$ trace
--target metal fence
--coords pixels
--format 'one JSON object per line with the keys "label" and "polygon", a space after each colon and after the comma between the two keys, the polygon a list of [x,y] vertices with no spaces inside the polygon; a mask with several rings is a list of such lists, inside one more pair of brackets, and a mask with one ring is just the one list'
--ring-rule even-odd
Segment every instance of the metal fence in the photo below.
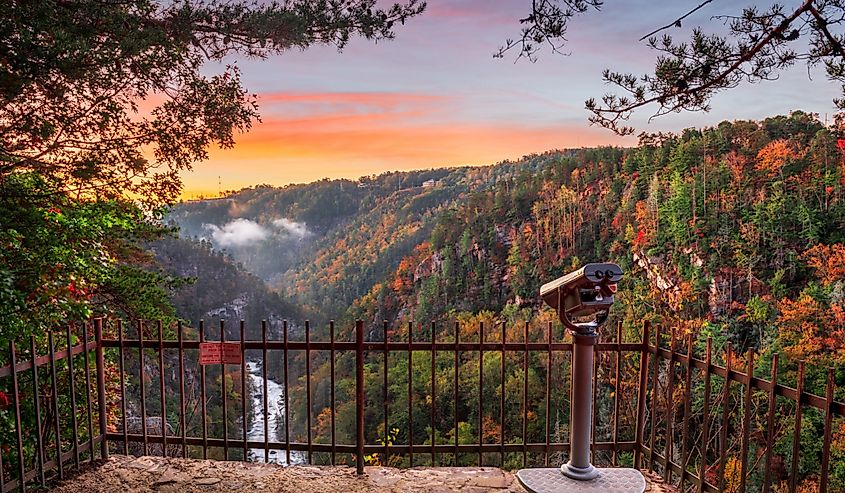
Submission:
{"label": "metal fence", "polygon": [[[31,337],[28,347],[20,347],[12,341],[8,348],[9,366],[0,367],[0,389],[4,389],[4,406],[0,407],[0,419],[12,415],[13,423],[11,443],[0,443],[0,492],[4,493],[17,490],[26,491],[28,484],[47,485],[51,480],[64,478],[69,467],[79,470],[81,464],[95,460],[98,450],[100,458],[108,456],[108,446],[105,436],[106,425],[104,379],[104,356],[101,338],[102,320],[91,323],[68,327],[62,332],[49,333],[46,338],[47,354],[39,355],[37,338]],[[29,359],[22,361],[18,356],[21,351],[26,352]]]}
{"label": "metal fence", "polygon": [[[16,346],[10,345],[10,366],[0,369],[0,389],[10,389],[16,444],[0,456],[0,492],[49,483],[84,462],[113,453],[144,454],[293,463],[355,464],[360,473],[367,463],[413,465],[493,465],[507,467],[557,465],[568,450],[569,373],[572,345],[555,326],[461,326],[404,327],[399,330],[356,323],[353,329],[336,331],[333,322],[316,336],[311,326],[254,327],[201,324],[196,328],[97,320],[65,330],[61,349],[54,342],[61,334],[48,334],[47,355],[38,355],[35,338],[30,341],[30,361],[18,361]],[[802,414],[821,413],[819,490],[827,492],[835,422],[845,416],[845,404],[835,401],[834,373],[828,370],[825,396],[814,395],[804,390],[804,364],[799,364],[795,387],[779,383],[777,355],[770,363],[770,379],[755,376],[754,354],[736,355],[729,346],[718,354],[709,338],[701,348],[692,338],[643,323],[640,341],[624,342],[621,324],[598,345],[594,392],[593,463],[607,465],[626,465],[655,471],[684,491],[747,491],[750,482],[765,491],[787,479],[790,492],[797,490],[802,456]],[[234,343],[241,357],[237,365],[200,365],[200,346],[211,343]],[[774,447],[791,438],[789,465],[774,467]],[[277,403],[268,398],[270,385],[278,386]],[[256,425],[264,431],[259,438],[249,434]]]}
{"label": "metal fence", "polygon": [[[805,363],[798,361],[794,387],[780,383],[780,359],[777,353],[771,357],[769,379],[755,376],[755,353],[736,354],[728,342],[719,366],[711,337],[697,355],[692,335],[680,338],[674,329],[666,333],[657,326],[653,341],[646,345],[644,357],[650,376],[641,375],[642,382],[650,382],[649,396],[639,402],[640,407],[648,405],[651,411],[643,434],[638,436],[638,466],[660,472],[667,482],[680,485],[681,491],[758,491],[769,492],[777,479],[773,462],[775,442],[785,443],[791,458],[780,470],[789,492],[795,492],[800,484],[799,466],[803,454],[810,454],[821,444],[818,478],[818,492],[829,492],[834,419],[841,423],[845,413],[845,404],[834,400],[836,388],[834,368],[825,369],[825,396],[814,395],[805,390]],[[809,412],[819,413],[824,427],[819,435],[802,437],[802,417]],[[695,410],[692,405],[694,387],[701,387],[701,400]],[[758,480],[754,490],[749,489],[748,480],[756,475]],[[649,340],[647,324],[644,338]]]}

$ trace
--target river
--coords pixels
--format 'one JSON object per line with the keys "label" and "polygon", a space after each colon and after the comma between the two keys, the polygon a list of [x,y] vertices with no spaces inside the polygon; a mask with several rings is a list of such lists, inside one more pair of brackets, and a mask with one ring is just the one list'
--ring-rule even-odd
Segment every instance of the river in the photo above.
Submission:
{"label": "river", "polygon": [[[284,430],[284,387],[271,379],[267,379],[267,393],[269,397],[267,404],[267,427],[265,431],[264,414],[264,384],[261,363],[249,360],[246,365],[248,373],[252,386],[252,425],[247,434],[248,441],[264,441],[267,434],[269,441],[281,441],[279,432]],[[279,464],[288,465],[286,454],[284,450],[270,450],[266,462]],[[249,449],[249,460],[257,462],[265,462],[265,451],[263,447]],[[302,464],[306,462],[304,454],[300,452],[290,452],[290,464]]]}

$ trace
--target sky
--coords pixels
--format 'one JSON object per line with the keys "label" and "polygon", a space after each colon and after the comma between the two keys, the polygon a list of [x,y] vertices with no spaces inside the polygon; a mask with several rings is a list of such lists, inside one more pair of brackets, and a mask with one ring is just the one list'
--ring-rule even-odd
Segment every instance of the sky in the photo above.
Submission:
{"label": "sky", "polygon": [[[396,39],[375,43],[355,38],[341,53],[333,46],[315,46],[303,51],[292,51],[263,60],[226,60],[239,66],[245,87],[257,95],[261,117],[248,133],[237,135],[234,149],[211,149],[209,160],[182,174],[185,199],[216,195],[222,190],[234,190],[258,184],[284,185],[328,178],[354,178],[390,171],[466,165],[485,165],[545,150],[603,145],[636,146],[636,137],[619,137],[608,130],[588,125],[584,101],[612,90],[600,81],[603,68],[643,74],[653,67],[655,54],[639,37],[675,19],[700,2],[608,1],[601,10],[572,19],[567,36],[566,56],[543,51],[535,63],[512,56],[494,60],[492,55],[507,39],[519,36],[519,19],[528,13],[531,0],[429,0],[425,14],[397,27]],[[648,122],[654,108],[642,108],[631,121],[638,131],[680,131],[687,127],[715,125],[724,120],[759,119],[799,109],[833,115],[832,99],[842,93],[837,84],[827,81],[821,73],[808,73],[806,67],[795,67],[775,81],[742,86],[714,97],[711,112],[672,114]],[[713,2],[688,18],[681,29],[672,29],[672,35],[688,37],[693,26],[700,25],[709,33],[724,27],[711,16],[737,12],[736,2]],[[221,67],[209,65],[204,69],[212,74]]]}

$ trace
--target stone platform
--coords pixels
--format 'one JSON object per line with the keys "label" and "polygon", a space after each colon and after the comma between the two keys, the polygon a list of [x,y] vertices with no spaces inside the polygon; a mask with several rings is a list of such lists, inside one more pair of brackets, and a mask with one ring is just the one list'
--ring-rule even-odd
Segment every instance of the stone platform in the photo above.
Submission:
{"label": "stone platform", "polygon": [[[400,469],[385,467],[367,467],[363,477],[357,477],[353,467],[309,466],[284,467],[266,464],[173,458],[113,456],[109,460],[86,468],[56,486],[52,491],[63,493],[86,493],[195,492],[199,493],[272,492],[297,492],[308,493],[327,492],[348,493],[371,492],[446,493],[525,492],[512,473],[491,467],[435,468]],[[647,473],[647,493],[674,493],[674,489],[668,488]]]}

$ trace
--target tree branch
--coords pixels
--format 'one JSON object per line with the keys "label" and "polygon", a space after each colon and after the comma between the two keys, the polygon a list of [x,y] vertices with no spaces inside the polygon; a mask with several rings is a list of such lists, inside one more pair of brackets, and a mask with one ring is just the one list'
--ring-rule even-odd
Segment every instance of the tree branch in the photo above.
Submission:
{"label": "tree branch", "polygon": [[714,0],[706,0],[700,4],[696,7],[677,19],[671,23],[662,27],[658,28],[651,32],[641,37],[639,41],[645,40],[657,33],[670,28],[675,27],[681,27],[681,21],[713,1]]}

